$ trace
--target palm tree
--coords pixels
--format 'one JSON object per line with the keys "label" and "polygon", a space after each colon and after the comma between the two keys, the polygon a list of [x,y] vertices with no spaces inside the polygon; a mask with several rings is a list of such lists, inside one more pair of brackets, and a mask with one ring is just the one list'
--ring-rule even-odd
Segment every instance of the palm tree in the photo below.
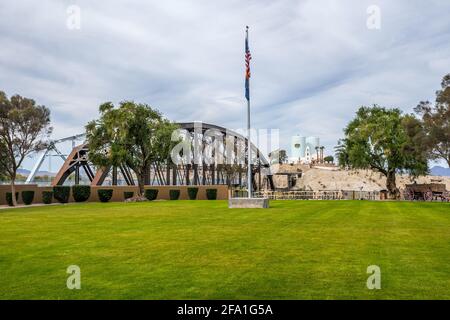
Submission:
{"label": "palm tree", "polygon": [[320,147],[321,153],[321,158],[320,156],[321,160],[320,159],[321,163],[323,163],[324,149],[326,147],[322,146]]}
{"label": "palm tree", "polygon": [[319,146],[317,146],[315,147],[316,153],[316,160],[318,164],[319,161]]}

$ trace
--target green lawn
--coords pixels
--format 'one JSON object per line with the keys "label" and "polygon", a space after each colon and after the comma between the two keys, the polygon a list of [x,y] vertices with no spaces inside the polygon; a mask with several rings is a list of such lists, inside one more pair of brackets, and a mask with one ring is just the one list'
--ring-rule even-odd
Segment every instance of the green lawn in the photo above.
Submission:
{"label": "green lawn", "polygon": [[[450,204],[352,201],[272,201],[269,210],[228,209],[225,201],[162,201],[149,203],[73,204],[69,205],[7,210],[0,210],[0,299],[77,299],[81,298],[112,299],[366,299],[406,298],[421,299],[450,298]],[[377,265],[381,267],[382,290],[368,290],[366,286],[366,270],[369,265]],[[81,290],[66,289],[67,267],[74,264],[81,268]]]}

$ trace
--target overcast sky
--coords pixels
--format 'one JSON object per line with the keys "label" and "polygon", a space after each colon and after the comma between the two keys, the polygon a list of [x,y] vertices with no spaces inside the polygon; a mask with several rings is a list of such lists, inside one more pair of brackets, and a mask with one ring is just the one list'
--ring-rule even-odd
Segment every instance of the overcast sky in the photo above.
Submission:
{"label": "overcast sky", "polygon": [[[288,147],[291,135],[298,134],[319,136],[330,151],[342,135],[342,129],[361,105],[379,104],[388,107],[398,107],[409,113],[420,100],[433,99],[443,75],[450,72],[450,1],[373,0],[223,1],[143,1],[39,0],[1,0],[0,5],[0,89],[11,95],[16,93],[32,98],[51,109],[55,138],[81,133],[88,121],[97,117],[99,104],[106,101],[134,100],[147,103],[159,109],[168,118],[175,121],[200,120],[234,129],[245,127],[244,68],[244,28],[250,25],[250,49],[253,56],[251,86],[253,126],[257,128],[280,129],[281,145]],[[80,29],[74,28],[73,11],[67,9],[74,4],[80,8]],[[381,15],[379,29],[372,13],[366,13],[371,4],[379,7]]]}

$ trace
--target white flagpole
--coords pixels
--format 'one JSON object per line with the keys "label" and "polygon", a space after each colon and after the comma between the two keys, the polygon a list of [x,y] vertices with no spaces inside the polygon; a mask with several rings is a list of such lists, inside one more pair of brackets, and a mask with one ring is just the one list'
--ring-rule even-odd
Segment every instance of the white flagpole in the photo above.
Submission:
{"label": "white flagpole", "polygon": [[[247,101],[247,154],[247,174],[248,194],[248,198],[252,198],[252,180],[251,159],[251,131],[250,112],[250,95]],[[248,44],[248,25],[246,28],[246,32],[247,42]],[[249,87],[250,85],[250,79],[248,79]]]}
{"label": "white flagpole", "polygon": [[247,128],[248,154],[248,173],[247,171],[248,179],[248,197],[251,198],[252,196],[252,182],[251,163],[251,140],[250,127],[251,129],[250,122],[250,100],[248,100],[247,103]]}

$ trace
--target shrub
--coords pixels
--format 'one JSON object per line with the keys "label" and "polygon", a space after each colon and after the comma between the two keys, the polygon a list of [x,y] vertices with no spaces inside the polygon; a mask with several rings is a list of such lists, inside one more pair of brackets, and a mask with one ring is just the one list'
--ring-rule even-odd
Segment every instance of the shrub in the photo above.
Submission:
{"label": "shrub", "polygon": [[42,194],[42,200],[44,204],[51,204],[53,199],[53,192],[51,191],[43,191]]}
{"label": "shrub", "polygon": [[180,190],[169,190],[169,196],[170,200],[178,200],[180,195]]}
{"label": "shrub", "polygon": [[111,189],[99,189],[98,192],[98,196],[100,201],[103,202],[107,202],[111,199],[113,194],[113,190]]}
{"label": "shrub", "polygon": [[76,202],[84,202],[88,200],[90,196],[91,192],[91,187],[88,185],[75,185],[73,186],[72,187],[72,193],[73,197]]}
{"label": "shrub", "polygon": [[[6,195],[6,199],[7,203],[9,206],[13,206],[12,195],[12,193],[11,192],[7,192]],[[17,192],[15,193],[16,197],[16,201],[18,201],[19,195],[19,193]]]}
{"label": "shrub", "polygon": [[152,201],[156,199],[158,194],[158,189],[146,189],[145,192],[145,196],[148,200]]}
{"label": "shrub", "polygon": [[70,187],[68,186],[54,186],[53,189],[54,198],[59,202],[62,203],[66,203],[69,201],[70,191]]}
{"label": "shrub", "polygon": [[21,196],[22,194],[22,199],[25,205],[31,205],[33,201],[35,192],[33,191],[29,191],[29,190],[27,191],[22,191]]}
{"label": "shrub", "polygon": [[216,200],[217,198],[217,189],[206,189],[206,195],[208,200]]}
{"label": "shrub", "polygon": [[188,188],[187,189],[188,195],[190,200],[195,200],[197,196],[198,190],[198,188],[196,187],[190,187]]}
{"label": "shrub", "polygon": [[128,199],[132,198],[134,196],[134,192],[125,191],[124,194],[124,198],[125,200]]}
{"label": "shrub", "polygon": [[328,163],[333,163],[334,161],[334,157],[332,156],[325,156],[323,160]]}

